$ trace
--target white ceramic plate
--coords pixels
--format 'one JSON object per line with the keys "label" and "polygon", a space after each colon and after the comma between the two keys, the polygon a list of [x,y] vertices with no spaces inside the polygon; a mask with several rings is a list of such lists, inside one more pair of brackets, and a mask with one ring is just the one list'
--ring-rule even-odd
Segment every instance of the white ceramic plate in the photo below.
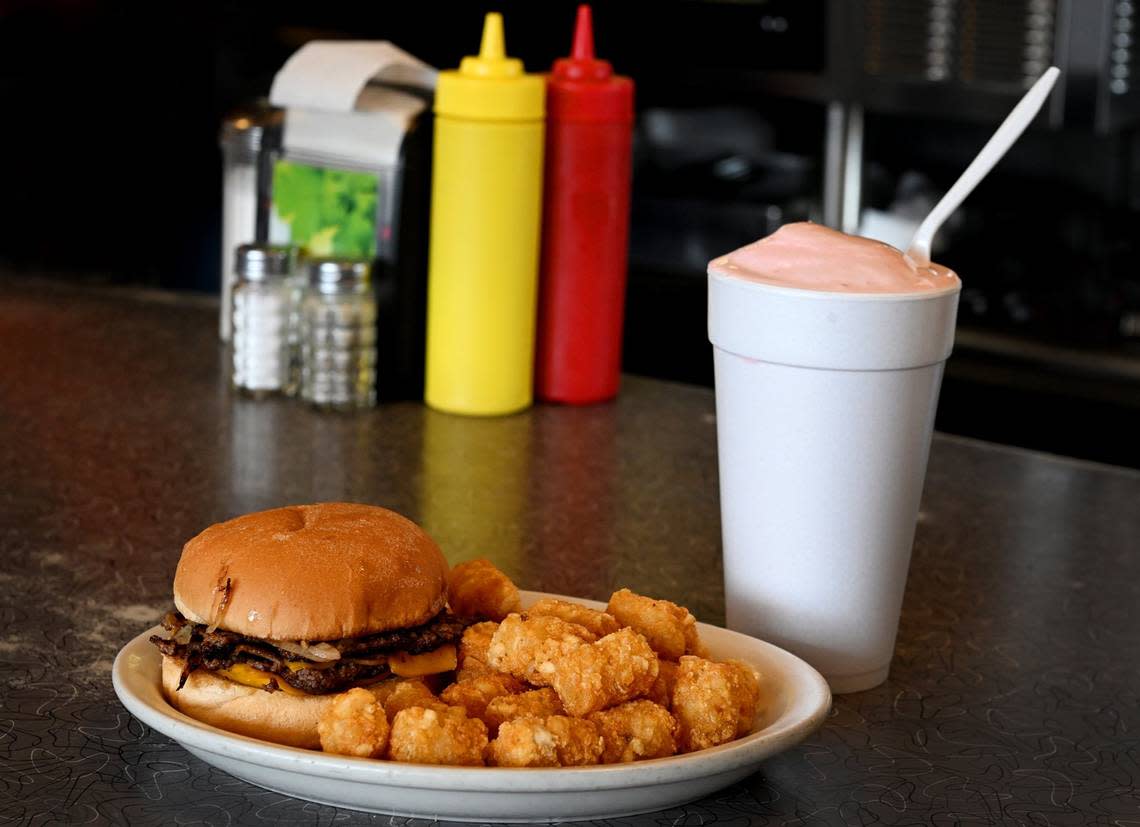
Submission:
{"label": "white ceramic plate", "polygon": [[[752,774],[762,760],[795,745],[820,726],[830,708],[830,691],[824,679],[804,661],[766,642],[702,623],[699,630],[714,659],[736,658],[754,665],[762,675],[767,706],[758,713],[754,733],[726,745],[689,754],[628,764],[550,769],[473,768],[407,764],[332,755],[278,745],[230,733],[196,721],[168,705],[161,692],[161,654],[147,640],[157,627],[138,636],[120,650],[113,667],[113,686],[122,703],[139,720],[176,741],[204,761],[252,784],[310,801],[371,812],[447,820],[478,821],[540,821],[609,818],[669,808],[704,796]],[[522,592],[524,606],[548,595],[534,592]],[[598,609],[604,604],[563,597]]]}

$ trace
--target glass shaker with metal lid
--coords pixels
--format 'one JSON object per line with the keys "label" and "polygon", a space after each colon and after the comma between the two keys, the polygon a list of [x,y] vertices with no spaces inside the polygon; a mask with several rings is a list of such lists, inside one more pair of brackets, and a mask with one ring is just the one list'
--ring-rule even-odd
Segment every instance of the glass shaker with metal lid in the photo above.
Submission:
{"label": "glass shaker with metal lid", "polygon": [[376,301],[372,288],[369,262],[351,259],[320,258],[308,261],[308,280],[301,312],[301,398],[317,406],[345,410],[375,405],[376,333]]}
{"label": "glass shaker with metal lid", "polygon": [[293,383],[292,348],[290,322],[295,301],[293,275],[296,258],[296,247],[246,244],[237,248],[233,297],[233,369],[232,382],[234,387],[257,396],[280,392],[290,392]]}

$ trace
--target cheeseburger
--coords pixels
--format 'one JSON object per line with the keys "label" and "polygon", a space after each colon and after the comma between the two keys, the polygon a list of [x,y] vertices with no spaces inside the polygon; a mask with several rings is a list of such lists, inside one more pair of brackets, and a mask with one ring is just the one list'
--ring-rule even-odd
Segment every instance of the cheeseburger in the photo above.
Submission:
{"label": "cheeseburger", "polygon": [[163,654],[163,689],[169,702],[188,715],[227,730],[288,745],[319,748],[316,722],[335,694],[353,687],[374,685],[393,676],[427,676],[456,668],[456,644],[465,625],[446,611],[448,566],[437,544],[413,522],[385,508],[357,504],[331,503],[280,508],[243,516],[209,527],[184,545],[173,585],[175,610],[163,619],[164,634],[150,638]]}

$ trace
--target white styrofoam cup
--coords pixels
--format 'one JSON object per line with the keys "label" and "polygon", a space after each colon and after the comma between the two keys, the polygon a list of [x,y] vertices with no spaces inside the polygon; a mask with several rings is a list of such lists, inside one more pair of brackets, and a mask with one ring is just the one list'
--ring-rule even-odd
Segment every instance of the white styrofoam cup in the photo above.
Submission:
{"label": "white styrofoam cup", "polygon": [[892,656],[926,466],[943,365],[952,348],[960,286],[937,292],[894,294],[855,294],[776,287],[709,268],[709,337],[714,346],[718,444],[727,621],[729,628],[766,639],[803,657],[827,678],[834,693],[871,689],[886,679]]}

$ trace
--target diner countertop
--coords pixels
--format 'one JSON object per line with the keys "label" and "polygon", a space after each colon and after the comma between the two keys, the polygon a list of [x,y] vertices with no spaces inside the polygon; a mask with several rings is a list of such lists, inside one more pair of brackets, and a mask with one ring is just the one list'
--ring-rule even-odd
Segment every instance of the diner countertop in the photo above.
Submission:
{"label": "diner countertop", "polygon": [[[463,419],[402,402],[355,415],[320,414],[288,400],[254,401],[232,395],[225,382],[225,352],[216,342],[216,304],[171,294],[0,281],[0,824],[422,824],[308,803],[251,786],[210,767],[130,717],[112,692],[109,667],[118,649],[169,609],[172,574],[183,542],[211,522],[284,503],[350,499],[382,504],[414,518],[438,539],[452,563],[476,556],[491,557],[523,587],[604,600],[619,586],[684,603],[703,621],[723,623],[714,402],[707,389],[627,377],[617,403],[583,408],[541,406],[505,419]],[[1140,821],[1140,473],[935,435],[891,679],[875,690],[836,698],[826,724],[803,744],[766,762],[747,780],[685,808],[604,822],[609,825],[726,824],[810,825],[921,824],[1125,825]]]}

